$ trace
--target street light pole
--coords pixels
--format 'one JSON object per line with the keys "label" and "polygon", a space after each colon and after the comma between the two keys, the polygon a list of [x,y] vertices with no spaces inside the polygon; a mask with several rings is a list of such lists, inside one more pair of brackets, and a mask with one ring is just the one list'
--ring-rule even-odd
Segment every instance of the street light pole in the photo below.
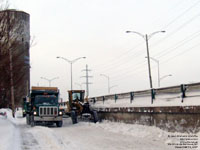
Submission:
{"label": "street light pole", "polygon": [[72,73],[73,75],[72,70],[72,62],[70,62],[71,70],[71,91],[73,88],[73,82]]}
{"label": "street light pole", "polygon": [[160,81],[169,76],[173,76],[170,74],[166,75],[165,75],[160,78]]}
{"label": "street light pole", "polygon": [[43,77],[40,78],[46,80],[49,82],[49,87],[51,87],[51,82],[54,80],[60,78],[58,77],[57,77],[50,79]]}
{"label": "street light pole", "polygon": [[117,85],[114,85],[110,87],[110,92],[112,88],[117,87]]}
{"label": "street light pole", "polygon": [[[160,87],[160,69],[159,60],[156,59],[152,57],[150,57],[150,59],[156,62],[158,66],[158,87]],[[146,56],[145,58],[147,58]]]}
{"label": "street light pole", "polygon": [[73,60],[67,60],[69,59],[62,57],[58,56],[55,58],[59,58],[64,60],[68,62],[69,64],[70,62],[71,70],[70,68],[71,72],[71,91],[73,88],[73,84],[72,71],[72,64],[76,62],[78,60],[83,58],[84,59],[87,57],[80,57]]}
{"label": "street light pole", "polygon": [[110,94],[110,77],[104,74],[99,74],[102,76],[106,77],[108,80],[108,94]]}
{"label": "street light pole", "polygon": [[126,33],[133,33],[137,34],[143,38],[145,39],[146,43],[147,52],[148,66],[149,76],[150,86],[151,90],[153,88],[152,81],[151,72],[150,57],[149,50],[148,41],[153,35],[161,32],[162,33],[166,32],[164,31],[158,31],[154,32],[149,35],[145,34],[145,35],[138,32],[132,31],[126,31]]}
{"label": "street light pole", "polygon": [[152,83],[151,71],[150,60],[149,51],[148,40],[148,36],[146,33],[145,38],[147,51],[148,65],[149,74],[150,88],[152,89],[153,88]]}

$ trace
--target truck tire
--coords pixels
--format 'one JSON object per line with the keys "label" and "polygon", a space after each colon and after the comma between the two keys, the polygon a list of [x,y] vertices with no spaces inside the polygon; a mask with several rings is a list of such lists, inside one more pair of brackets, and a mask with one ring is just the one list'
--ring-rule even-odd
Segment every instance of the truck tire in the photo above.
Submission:
{"label": "truck tire", "polygon": [[30,121],[31,127],[34,127],[35,125],[34,118],[33,114],[31,117],[30,115]]}
{"label": "truck tire", "polygon": [[56,126],[58,127],[62,127],[63,122],[62,121],[58,121],[57,123],[56,121]]}
{"label": "truck tire", "polygon": [[27,114],[23,113],[23,118],[27,116],[25,115]]}
{"label": "truck tire", "polygon": [[97,111],[92,111],[93,122],[95,123],[99,121],[99,120],[98,116]]}
{"label": "truck tire", "polygon": [[71,115],[72,123],[75,124],[77,123],[77,116],[75,112],[76,111],[71,111]]}
{"label": "truck tire", "polygon": [[31,121],[31,127],[34,127],[35,126],[35,122],[33,121]]}

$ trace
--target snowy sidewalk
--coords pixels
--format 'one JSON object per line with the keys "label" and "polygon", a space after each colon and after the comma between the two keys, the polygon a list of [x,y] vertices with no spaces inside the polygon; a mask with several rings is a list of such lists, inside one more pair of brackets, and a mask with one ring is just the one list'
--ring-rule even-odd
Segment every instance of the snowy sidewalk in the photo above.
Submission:
{"label": "snowy sidewalk", "polygon": [[11,115],[11,111],[8,109],[1,109],[0,112],[6,112],[7,116],[7,118],[3,116],[0,116],[0,150],[21,150],[21,145],[20,147],[21,139],[19,129],[17,128],[15,123],[15,119],[13,119]]}

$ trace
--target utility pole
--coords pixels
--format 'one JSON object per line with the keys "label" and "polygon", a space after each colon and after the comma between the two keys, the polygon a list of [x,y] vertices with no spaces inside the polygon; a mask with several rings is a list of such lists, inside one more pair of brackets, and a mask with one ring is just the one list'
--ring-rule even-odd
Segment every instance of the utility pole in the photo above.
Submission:
{"label": "utility pole", "polygon": [[87,69],[81,70],[86,72],[86,76],[81,76],[86,78],[86,83],[83,84],[86,84],[86,95],[88,98],[89,94],[89,84],[93,84],[89,82],[89,78],[93,77],[88,75],[90,74],[87,72],[92,71],[88,69],[88,65],[86,65],[86,68]]}
{"label": "utility pole", "polygon": [[150,88],[152,89],[153,88],[152,83],[151,71],[150,62],[149,50],[148,41],[148,36],[146,33],[145,38],[146,44],[147,52],[148,66],[149,74]]}

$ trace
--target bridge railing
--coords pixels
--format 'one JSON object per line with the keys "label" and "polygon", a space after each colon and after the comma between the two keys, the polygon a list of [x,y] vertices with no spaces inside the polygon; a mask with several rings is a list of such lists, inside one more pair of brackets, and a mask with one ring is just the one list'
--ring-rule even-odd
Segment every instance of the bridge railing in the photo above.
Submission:
{"label": "bridge railing", "polygon": [[181,98],[181,102],[183,103],[184,102],[184,98],[189,97],[200,96],[200,82],[196,83],[186,84],[183,84],[175,86],[166,87],[160,88],[150,89],[138,91],[132,91],[124,93],[113,94],[109,95],[104,95],[96,97],[91,97],[89,98],[90,102],[94,103],[102,101],[103,103],[107,101],[108,100],[114,100],[116,103],[118,100],[129,99],[131,104],[133,102],[135,98],[146,97],[151,97],[152,95],[153,100],[163,95],[167,96],[166,95],[174,97],[178,97]]}

